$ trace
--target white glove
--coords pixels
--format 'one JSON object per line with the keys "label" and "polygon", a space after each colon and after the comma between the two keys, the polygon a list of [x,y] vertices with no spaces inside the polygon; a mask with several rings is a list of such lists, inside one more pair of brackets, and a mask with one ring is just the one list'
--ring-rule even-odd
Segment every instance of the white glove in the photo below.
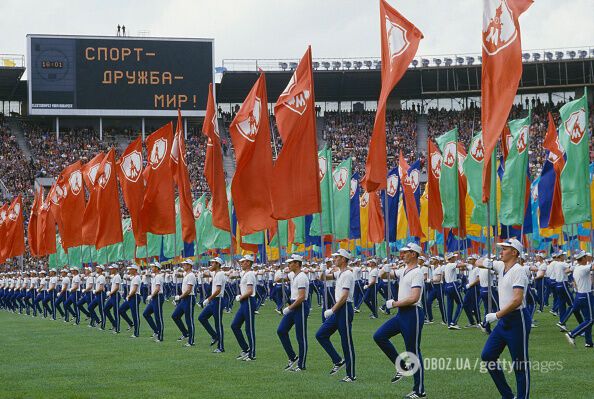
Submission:
{"label": "white glove", "polygon": [[468,290],[469,288],[470,290],[470,284],[466,284],[465,288]]}
{"label": "white glove", "polygon": [[235,301],[239,302],[241,297],[241,295],[236,295],[235,300]]}
{"label": "white glove", "polygon": [[289,307],[285,307],[282,312],[284,316],[285,315],[286,315],[291,312],[291,309]]}
{"label": "white glove", "polygon": [[326,318],[326,319],[333,315],[334,313],[332,309],[327,309],[324,313],[324,318]]}
{"label": "white glove", "polygon": [[485,317],[485,319],[487,323],[491,323],[497,321],[498,319],[496,313],[488,313]]}
{"label": "white glove", "polygon": [[146,301],[148,305],[152,300],[152,297],[150,296],[148,296]]}
{"label": "white glove", "polygon": [[323,263],[320,267],[321,271],[324,272],[327,270],[327,266],[324,264]]}
{"label": "white glove", "polygon": [[369,288],[369,286],[368,285],[364,285],[363,289],[365,290]]}
{"label": "white glove", "polygon": [[395,308],[394,307],[394,305],[395,301],[393,299],[389,299],[391,300],[386,301],[386,305],[385,305],[387,309]]}
{"label": "white glove", "polygon": [[484,259],[483,262],[483,266],[488,269],[492,269],[493,267],[493,261],[490,259]]}
{"label": "white glove", "polygon": [[209,302],[209,300],[207,297],[203,302],[203,306],[207,306]]}
{"label": "white glove", "polygon": [[174,299],[177,303],[180,299],[180,296],[178,295],[177,294],[174,298]]}

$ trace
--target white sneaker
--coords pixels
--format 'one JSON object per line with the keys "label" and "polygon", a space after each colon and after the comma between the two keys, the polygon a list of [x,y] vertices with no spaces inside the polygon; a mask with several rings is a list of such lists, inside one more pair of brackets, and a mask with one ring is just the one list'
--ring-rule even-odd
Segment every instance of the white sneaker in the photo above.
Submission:
{"label": "white sneaker", "polygon": [[569,344],[575,346],[575,339],[569,334],[571,333],[566,333],[565,336]]}

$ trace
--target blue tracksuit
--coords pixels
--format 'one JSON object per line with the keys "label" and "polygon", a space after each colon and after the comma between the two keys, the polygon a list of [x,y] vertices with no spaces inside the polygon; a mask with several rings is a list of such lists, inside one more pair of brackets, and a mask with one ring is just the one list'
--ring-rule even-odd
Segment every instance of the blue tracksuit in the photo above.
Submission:
{"label": "blue tracksuit", "polygon": [[[310,309],[309,301],[305,300],[300,306],[283,316],[277,330],[277,333],[285,351],[289,359],[293,360],[298,358],[298,367],[303,370],[306,368],[306,359],[308,347],[307,332],[307,320]],[[289,332],[294,325],[297,339],[299,351],[299,356],[297,357],[293,349],[289,336]],[[293,300],[288,303],[292,304]]]}
{"label": "blue tracksuit", "polygon": [[[250,358],[255,358],[256,354],[255,347],[255,319],[256,301],[255,297],[249,297],[248,299],[244,300],[240,303],[240,307],[231,325],[231,328],[243,352],[248,352]],[[245,339],[241,330],[241,328],[245,321],[245,330],[249,343]]]}
{"label": "blue tracksuit", "polygon": [[342,359],[336,351],[329,338],[338,330],[340,335],[344,358],[346,365],[346,370],[347,376],[353,379],[356,379],[355,368],[355,353],[352,335],[352,323],[354,311],[352,302],[346,302],[336,313],[327,318],[321,326],[316,334],[316,338],[322,347],[324,348],[334,364],[340,363]]}

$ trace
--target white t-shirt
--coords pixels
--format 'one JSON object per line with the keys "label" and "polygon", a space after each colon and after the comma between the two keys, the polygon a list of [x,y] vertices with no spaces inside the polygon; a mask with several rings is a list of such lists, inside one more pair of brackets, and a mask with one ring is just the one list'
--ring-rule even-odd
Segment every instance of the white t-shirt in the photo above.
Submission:
{"label": "white t-shirt", "polygon": [[248,285],[252,285],[252,292],[251,297],[255,297],[256,293],[256,289],[257,279],[254,272],[250,270],[248,271],[243,273],[243,274],[240,281],[240,291],[241,295],[243,295],[247,292],[248,286]]}
{"label": "white t-shirt", "polygon": [[214,274],[212,281],[212,292],[213,292],[217,289],[214,287],[220,286],[220,291],[218,295],[216,297],[220,298],[224,296],[224,293],[226,281],[226,277],[224,272],[223,271],[219,271]]}
{"label": "white t-shirt", "polygon": [[[45,290],[47,287],[47,278],[40,278],[40,290]],[[7,283],[8,285],[8,282]]]}
{"label": "white t-shirt", "polygon": [[[54,277],[50,277],[49,283],[51,287],[53,284],[54,290],[57,286],[57,283],[58,279],[55,275]],[[48,287],[49,289],[49,286]]]}
{"label": "white t-shirt", "polygon": [[131,278],[130,287],[130,293],[135,285],[137,286],[136,295],[139,295],[140,293],[141,278],[138,274]]}
{"label": "white t-shirt", "polygon": [[[37,289],[39,285],[39,278],[37,277],[32,277],[31,280],[31,288]],[[1,282],[0,284],[1,286]]]}
{"label": "white t-shirt", "polygon": [[335,300],[339,301],[343,294],[342,290],[347,289],[349,292],[347,302],[353,302],[353,298],[355,282],[353,274],[351,270],[346,270],[342,273],[338,272],[338,277],[336,281],[335,296]]}
{"label": "white t-shirt", "polygon": [[[489,273],[494,274],[491,270],[480,268],[478,272],[479,276],[479,281],[481,289],[482,288],[488,288],[489,286],[488,281],[489,277]],[[494,279],[490,280],[493,284]]]}
{"label": "white t-shirt", "polygon": [[70,288],[70,278],[68,277],[64,277],[62,280],[62,288],[66,288],[66,289]]}
{"label": "white t-shirt", "polygon": [[115,275],[111,276],[111,288],[113,289],[117,283],[119,285],[118,289],[121,288],[121,284],[122,280],[121,276],[117,273]]}
{"label": "white t-shirt", "polygon": [[81,289],[80,288],[81,279],[79,275],[78,274],[72,277],[72,286],[74,287],[75,284],[78,284],[77,289]]}
{"label": "white t-shirt", "polygon": [[563,262],[559,262],[557,261],[554,268],[552,277],[557,281],[555,282],[560,283],[568,281],[568,276],[565,272],[569,267],[568,263]]}
{"label": "white t-shirt", "polygon": [[95,280],[94,290],[98,290],[101,285],[105,286],[105,284],[106,280],[104,275],[98,275]]}
{"label": "white t-shirt", "polygon": [[194,289],[193,289],[196,285],[196,277],[194,273],[192,272],[188,272],[190,273],[185,274],[182,281],[182,293],[186,292],[191,285],[190,294],[188,295],[195,295],[194,293]]}
{"label": "white t-shirt", "polygon": [[523,309],[526,305],[526,290],[529,284],[529,280],[523,267],[517,263],[511,267],[508,271],[504,273],[505,267],[504,263],[501,261],[493,261],[493,269],[497,272],[499,279],[499,287],[498,291],[499,295],[499,304],[501,309],[505,308],[513,299],[513,292],[515,288],[523,288],[523,300],[521,305],[517,309]]}
{"label": "white t-shirt", "polygon": [[305,300],[307,300],[309,296],[309,280],[306,275],[302,270],[300,273],[295,276],[292,272],[289,275],[290,282],[291,286],[291,290],[290,299],[294,301],[298,298],[299,294],[299,289],[305,289]]}
{"label": "white t-shirt", "polygon": [[361,267],[357,266],[353,267],[352,269],[355,281],[356,280],[361,280]]}
{"label": "white t-shirt", "polygon": [[574,267],[573,274],[574,280],[576,287],[576,291],[579,293],[590,293],[592,290],[592,280],[590,274],[592,267],[589,263],[585,265],[577,265]]}
{"label": "white t-shirt", "polygon": [[447,263],[447,264],[443,266],[443,270],[444,278],[445,283],[452,283],[456,281],[457,279],[457,264],[455,263]]}
{"label": "white t-shirt", "polygon": [[421,306],[422,300],[422,291],[424,288],[424,281],[422,269],[418,267],[410,269],[404,268],[396,270],[395,273],[396,277],[399,278],[398,300],[403,300],[407,298],[411,295],[413,288],[421,288],[421,294],[418,301],[412,305]]}
{"label": "white t-shirt", "polygon": [[163,289],[164,277],[162,273],[160,273],[153,276],[155,277],[151,279],[151,295],[155,290],[157,285],[159,285],[159,293],[163,294]]}
{"label": "white t-shirt", "polygon": [[[274,281],[279,280],[283,277],[283,272],[279,269],[275,271],[274,276]],[[280,284],[281,284],[281,282],[277,283]],[[277,284],[276,281],[275,284]]]}
{"label": "white t-shirt", "polygon": [[377,267],[372,269],[371,269],[369,273],[369,284],[373,283],[371,282],[378,283],[378,278],[379,272]]}
{"label": "white t-shirt", "polygon": [[477,267],[472,267],[469,272],[468,277],[468,283],[470,284],[476,281],[477,278],[479,278],[479,270],[481,270]]}

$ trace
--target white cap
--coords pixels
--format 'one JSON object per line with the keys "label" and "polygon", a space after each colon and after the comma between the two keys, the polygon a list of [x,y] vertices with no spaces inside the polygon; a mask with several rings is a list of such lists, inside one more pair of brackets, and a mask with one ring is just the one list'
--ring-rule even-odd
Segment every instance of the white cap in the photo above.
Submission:
{"label": "white cap", "polygon": [[286,261],[287,263],[294,262],[299,262],[303,263],[303,257],[300,255],[296,254],[292,254],[289,258],[288,257]]}
{"label": "white cap", "polygon": [[457,254],[452,252],[447,252],[449,253],[446,253],[444,257],[446,261],[447,260],[448,260],[453,257],[457,256]]}
{"label": "white cap", "polygon": [[368,264],[373,262],[373,263],[377,264],[379,262],[374,258],[373,257],[369,258],[366,262]]}
{"label": "white cap", "polygon": [[246,254],[248,255],[244,255],[239,261],[239,262],[246,261],[254,262],[254,256],[251,254]]}
{"label": "white cap", "polygon": [[330,257],[326,257],[325,260],[326,264],[328,262],[332,262],[332,258]]}
{"label": "white cap", "polygon": [[477,255],[473,254],[471,254],[466,258],[469,260],[476,260],[478,258]]}
{"label": "white cap", "polygon": [[183,264],[193,265],[193,261],[190,259],[189,258],[185,259],[185,260],[180,263]]}
{"label": "white cap", "polygon": [[214,262],[219,263],[220,266],[224,265],[224,261],[219,257],[215,257],[210,260],[210,262]]}
{"label": "white cap", "polygon": [[418,245],[414,243],[410,242],[412,243],[409,243],[405,246],[400,249],[401,252],[406,251],[411,251],[415,252],[420,255],[422,252],[422,248]]}
{"label": "white cap", "polygon": [[133,269],[137,271],[139,270],[139,266],[135,264],[133,264],[129,266],[128,269]]}
{"label": "white cap", "polygon": [[152,262],[154,263],[150,263],[149,266],[151,267],[155,267],[159,269],[161,269],[161,264],[158,262]]}
{"label": "white cap", "polygon": [[341,248],[335,253],[331,255],[334,256],[341,256],[349,260],[353,257],[352,256],[349,251],[346,250],[342,248]]}
{"label": "white cap", "polygon": [[498,246],[505,247],[510,247],[516,249],[520,255],[520,257],[523,252],[523,246],[518,240],[514,238],[511,238],[501,243],[497,243]]}
{"label": "white cap", "polygon": [[99,264],[95,267],[102,270],[106,269],[105,268],[105,266],[101,264]]}
{"label": "white cap", "polygon": [[582,250],[583,251],[578,252],[575,256],[575,259],[578,260],[588,255],[588,253]]}
{"label": "white cap", "polygon": [[116,264],[114,263],[110,265],[109,268],[110,269],[117,269],[120,267]]}

